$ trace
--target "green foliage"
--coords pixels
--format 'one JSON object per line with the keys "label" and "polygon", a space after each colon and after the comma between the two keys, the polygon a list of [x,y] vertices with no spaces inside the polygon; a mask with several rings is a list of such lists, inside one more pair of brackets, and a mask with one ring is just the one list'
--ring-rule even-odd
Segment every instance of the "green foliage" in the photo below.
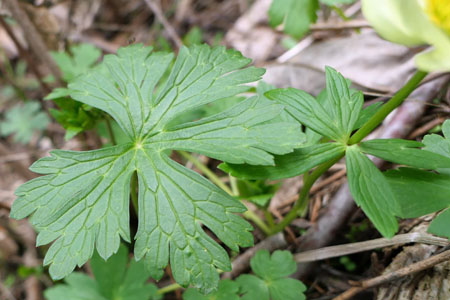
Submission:
{"label": "green foliage", "polygon": [[279,186],[278,184],[267,184],[265,180],[243,180],[237,179],[236,183],[239,193],[239,198],[244,199],[251,202],[255,204],[259,207],[263,208],[267,207],[271,199],[277,190]]}
{"label": "green foliage", "polygon": [[319,4],[318,0],[273,0],[269,12],[269,24],[273,27],[283,24],[286,33],[297,38],[301,37],[308,32],[310,24],[315,23],[317,19],[317,14],[316,12],[319,8]]}
{"label": "green foliage", "polygon": [[273,27],[283,24],[284,32],[296,38],[301,38],[309,31],[310,25],[315,23],[317,19],[317,12],[320,7],[320,3],[330,6],[335,6],[345,4],[351,4],[357,0],[281,0],[273,0],[269,10],[269,24]]}
{"label": "green foliage", "polygon": [[[224,163],[219,167],[237,178],[254,179],[280,179],[302,174],[319,165],[341,157],[345,155],[350,189],[355,201],[363,210],[379,231],[386,237],[392,237],[398,229],[397,217],[409,214],[405,196],[399,191],[402,187],[406,189],[412,184],[411,179],[419,180],[417,176],[396,176],[396,184],[381,172],[365,154],[369,154],[396,163],[423,169],[432,169],[445,172],[450,166],[450,149],[448,141],[438,136],[425,137],[424,143],[395,139],[379,139],[362,142],[358,145],[349,145],[349,138],[353,131],[362,125],[361,120],[367,120],[378,110],[378,106],[362,109],[363,100],[362,93],[350,89],[348,81],[340,74],[331,68],[327,68],[327,89],[316,99],[305,92],[291,88],[271,90],[265,93],[267,97],[284,105],[287,112],[301,124],[305,126],[308,141],[304,146],[284,155],[275,156],[275,166],[257,166],[253,165]],[[443,175],[427,175],[434,184],[440,184],[446,180]],[[441,202],[432,199],[430,207],[436,207]],[[426,172],[418,169],[413,169],[415,173]],[[433,193],[445,191],[445,187]],[[445,128],[446,132],[450,135],[450,129]],[[405,195],[411,195],[406,190]],[[440,181],[434,180],[438,176]],[[417,206],[428,206],[422,204]]]}
{"label": "green foliage", "polygon": [[205,295],[201,293],[197,290],[191,288],[186,290],[186,291],[183,295],[183,300],[236,300],[240,299],[239,294],[239,285],[238,283],[228,279],[224,280],[220,280],[217,291]]}
{"label": "green foliage", "polygon": [[195,26],[189,30],[189,31],[183,38],[183,44],[187,46],[191,46],[196,44],[200,44],[204,42],[203,37],[203,33],[201,29],[199,27]]}
{"label": "green foliage", "polygon": [[189,289],[183,295],[183,300],[224,300],[233,299],[252,300],[256,299],[263,300],[299,300],[306,299],[304,292],[306,288],[302,282],[288,277],[296,271],[297,267],[292,255],[289,251],[276,250],[272,255],[266,250],[258,250],[250,262],[251,268],[255,275],[244,274],[239,276],[235,282],[228,280],[224,280],[220,282],[218,291],[206,296],[200,294],[197,290]]}
{"label": "green foliage", "polygon": [[264,71],[253,67],[246,67],[250,61],[237,52],[220,47],[197,46],[182,48],[167,79],[160,82],[173,60],[173,54],[152,52],[152,48],[138,44],[119,49],[118,54],[105,56],[102,66],[76,78],[69,86],[70,96],[78,101],[104,111],[114,118],[131,142],[98,150],[83,152],[54,150],[50,157],[42,158],[32,165],[31,170],[46,175],[27,182],[16,191],[17,198],[12,207],[11,217],[22,218],[32,214],[30,221],[39,232],[36,244],[41,245],[55,241],[49,249],[44,261],[54,279],[60,279],[71,273],[75,266],[81,266],[90,258],[96,248],[100,256],[106,259],[118,250],[121,238],[130,242],[129,212],[130,177],[137,172],[138,184],[139,227],[135,239],[135,257],[139,260],[144,258],[151,276],[159,280],[170,259],[173,275],[176,281],[185,287],[190,284],[209,292],[216,287],[219,279],[216,269],[229,270],[231,266],[227,252],[202,230],[202,224],[210,229],[222,242],[233,250],[252,245],[251,225],[235,214],[245,211],[245,206],[195,172],[169,159],[170,150],[183,150],[195,152],[228,162],[273,165],[274,159],[271,153],[279,155],[289,153],[304,141],[299,124],[279,118],[284,106],[258,96],[242,101],[228,110],[200,120],[171,126],[171,121],[182,113],[249,90],[243,84],[260,79]]}
{"label": "green foliage", "polygon": [[96,252],[91,261],[91,265],[94,276],[94,279],[81,272],[74,272],[65,279],[65,284],[59,284],[46,290],[44,294],[47,300],[58,300],[62,299],[75,300],[154,300],[161,299],[161,296],[157,294],[157,287],[153,284],[147,284],[146,282],[149,278],[149,273],[146,269],[143,262],[129,261],[127,248],[121,245],[117,253],[112,256],[106,261],[101,258]]}
{"label": "green foliage", "polygon": [[[88,105],[75,101],[70,98],[70,91],[66,88],[56,88],[44,99],[49,100],[53,100],[55,104],[59,107],[59,110],[55,109],[50,109],[50,113],[55,119],[66,131],[65,139],[67,140],[84,131],[94,128],[97,123],[103,116],[100,111]],[[101,55],[101,51],[91,45],[85,44],[70,47],[71,54],[64,52],[53,52],[52,55],[61,70],[63,79],[65,82],[69,83],[77,77],[93,68]]]}
{"label": "green foliage", "polygon": [[101,51],[93,46],[89,44],[79,44],[81,45],[72,46],[70,49],[71,54],[64,52],[53,52],[52,55],[53,58],[61,69],[63,80],[66,82],[70,82],[78,76],[85,73],[91,69],[93,65],[97,62],[101,55]]}
{"label": "green foliage", "polygon": [[320,0],[320,2],[329,6],[333,6],[345,4],[351,4],[355,2],[357,0]]}
{"label": "green foliage", "polygon": [[357,146],[350,146],[346,152],[346,159],[347,173],[350,190],[357,205],[361,207],[366,214],[374,224],[377,229],[386,237],[391,237],[398,231],[398,224],[395,216],[400,215],[400,207],[389,185],[381,172],[360,150]]}
{"label": "green foliage", "polygon": [[[442,127],[442,131],[444,136],[442,136],[435,134],[428,135],[424,137],[423,142],[425,145],[425,150],[427,150],[450,158],[450,120],[446,120]],[[437,170],[441,173],[450,175],[450,168],[442,167]]]}
{"label": "green foliage", "polygon": [[15,142],[26,144],[30,142],[32,137],[35,132],[39,132],[46,129],[50,121],[46,113],[41,110],[41,105],[37,102],[26,102],[26,103],[17,105],[12,108],[7,110],[5,114],[5,119],[0,124],[0,132],[2,136],[7,136],[12,135]]}
{"label": "green foliage", "polygon": [[385,173],[391,187],[395,193],[400,204],[401,210],[400,217],[413,218],[439,211],[445,209],[442,213],[435,218],[430,225],[428,231],[434,234],[450,238],[450,174],[448,164],[448,158],[450,158],[450,120],[447,120],[443,125],[442,129],[444,136],[433,134],[424,137],[423,142],[425,146],[424,150],[433,153],[437,153],[436,157],[444,157],[447,159],[441,159],[435,163],[434,168],[429,167],[429,169],[437,169],[438,173],[408,168],[401,168],[398,170],[391,170]]}

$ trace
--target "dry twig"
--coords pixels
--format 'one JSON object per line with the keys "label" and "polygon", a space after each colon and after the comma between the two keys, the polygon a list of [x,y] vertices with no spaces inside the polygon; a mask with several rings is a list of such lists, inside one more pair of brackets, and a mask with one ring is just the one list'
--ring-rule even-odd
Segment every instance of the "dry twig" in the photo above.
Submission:
{"label": "dry twig", "polygon": [[400,245],[410,243],[421,243],[442,246],[448,246],[450,243],[448,239],[436,237],[427,233],[413,232],[415,233],[402,234],[395,236],[392,239],[382,238],[366,241],[334,246],[327,247],[319,249],[302,252],[295,255],[296,263],[316,261],[352,254],[395,245]]}
{"label": "dry twig", "polygon": [[38,57],[41,62],[47,66],[55,78],[58,84],[61,85],[61,75],[60,71],[58,67],[50,55],[48,50],[41,36],[31,21],[28,16],[22,9],[19,4],[18,0],[4,0],[5,7],[9,10],[11,14],[16,21],[21,27],[28,44],[30,50]]}
{"label": "dry twig", "polygon": [[160,5],[159,5],[154,1],[156,0],[145,0],[145,1],[148,6],[153,12],[158,20],[163,25],[166,32],[178,48],[181,48],[183,44],[182,40],[181,40],[176,31],[170,23],[169,23],[161,9]]}
{"label": "dry twig", "polygon": [[405,276],[413,274],[430,268],[440,263],[450,260],[450,249],[441,253],[419,262],[415,263],[403,268],[397,270],[390,273],[384,274],[377,277],[360,282],[359,285],[352,288],[343,293],[337,297],[332,300],[344,300],[351,299],[357,294],[365,290],[388,282],[396,280]]}

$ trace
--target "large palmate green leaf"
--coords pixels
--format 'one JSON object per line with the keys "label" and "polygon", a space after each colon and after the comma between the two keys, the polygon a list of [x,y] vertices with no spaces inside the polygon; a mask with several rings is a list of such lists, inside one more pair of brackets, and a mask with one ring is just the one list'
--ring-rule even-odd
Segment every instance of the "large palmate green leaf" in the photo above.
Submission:
{"label": "large palmate green leaf", "polygon": [[395,216],[400,215],[400,207],[387,181],[381,172],[373,163],[369,158],[362,154],[360,149],[356,145],[347,148],[346,157],[346,162],[348,177],[349,187],[355,201],[362,209],[382,235],[386,237],[391,237],[398,231],[398,224]]}
{"label": "large palmate green leaf", "polygon": [[[227,111],[200,121],[170,127],[172,120],[180,114],[211,102],[238,94],[247,90],[242,84],[258,80],[264,71],[253,67],[244,68],[251,62],[238,52],[220,47],[197,46],[182,48],[166,81],[160,81],[174,58],[172,54],[152,52],[151,48],[138,44],[119,49],[118,54],[105,56],[103,64],[109,71],[104,72],[97,68],[74,80],[69,86],[71,98],[104,111],[112,116],[132,142],[98,150],[82,152],[56,150],[51,152],[51,156],[39,160],[30,168],[35,172],[47,175],[27,182],[16,191],[18,198],[14,203],[11,214],[14,218],[24,218],[32,213],[31,221],[39,232],[38,245],[46,244],[56,240],[48,251],[44,264],[50,264],[50,274],[54,279],[62,278],[89,259],[96,248],[100,256],[106,259],[118,250],[121,238],[130,242],[129,216],[130,177],[137,172],[139,191],[139,224],[136,236],[135,255],[137,259],[144,258],[153,278],[160,279],[170,259],[174,279],[184,286],[191,284],[206,291],[217,287],[218,275],[216,269],[227,270],[231,267],[227,252],[202,229],[202,225],[207,227],[226,245],[237,252],[239,246],[250,246],[253,242],[250,224],[235,214],[246,210],[243,205],[201,176],[170,159],[169,154],[171,149],[182,149],[206,154],[211,157],[229,162],[273,165],[274,161],[270,153],[280,155],[290,152],[301,143],[303,138],[298,124],[276,119],[283,107],[268,101],[257,103],[259,97],[246,100]],[[277,134],[276,142],[269,142]]]}
{"label": "large palmate green leaf", "polygon": [[293,36],[299,38],[309,31],[310,24],[315,23],[317,19],[316,11],[318,10],[319,6],[318,0],[273,0],[273,1],[269,10],[269,22],[272,27],[275,27],[281,24],[284,24],[284,31],[288,34]]}

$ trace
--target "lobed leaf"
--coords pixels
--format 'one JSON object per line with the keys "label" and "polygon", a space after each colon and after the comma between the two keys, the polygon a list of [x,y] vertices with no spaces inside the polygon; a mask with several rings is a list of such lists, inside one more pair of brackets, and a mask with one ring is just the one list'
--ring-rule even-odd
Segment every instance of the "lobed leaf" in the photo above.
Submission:
{"label": "lobed leaf", "polygon": [[244,274],[238,277],[237,280],[241,287],[242,299],[257,299],[289,300],[306,299],[303,292],[307,289],[304,284],[298,280],[286,277],[294,273],[297,269],[297,265],[293,259],[292,254],[288,251],[283,251],[277,250],[272,255],[266,250],[259,250],[251,260],[250,264],[253,271],[257,276]]}
{"label": "lobed leaf", "polygon": [[347,148],[346,155],[346,162],[349,187],[352,194],[357,205],[360,206],[381,234],[386,237],[391,237],[398,231],[398,224],[395,216],[400,214],[400,207],[387,181],[383,175],[368,157],[364,155],[357,146],[352,146]]}
{"label": "lobed leaf", "polygon": [[[12,206],[11,217],[22,218],[32,214],[31,221],[39,232],[37,244],[42,245],[55,241],[49,249],[44,261],[46,265],[50,264],[50,275],[56,279],[64,278],[77,266],[83,265],[92,255],[95,247],[102,258],[106,259],[119,250],[120,238],[130,242],[129,214],[130,177],[137,172],[139,195],[139,221],[135,247],[136,259],[144,258],[151,275],[156,279],[162,278],[164,268],[171,262],[174,279],[184,286],[191,284],[206,292],[216,288],[219,279],[216,269],[229,270],[231,266],[227,253],[213,238],[206,234],[202,226],[208,227],[224,244],[236,251],[253,243],[250,224],[234,213],[245,212],[245,206],[196,173],[169,159],[171,149],[187,149],[225,160],[270,164],[273,159],[269,153],[287,153],[299,145],[299,137],[292,134],[300,130],[298,124],[278,119],[283,107],[275,103],[256,105],[254,99],[245,100],[229,110],[196,122],[171,126],[171,121],[181,114],[217,100],[230,97],[247,90],[245,83],[258,80],[264,71],[253,67],[245,68],[250,61],[238,52],[220,47],[197,46],[182,48],[169,74],[165,76],[172,61],[172,54],[152,52],[152,48],[134,45],[119,49],[118,55],[107,55],[100,66],[77,78],[69,86],[71,98],[109,113],[132,142],[97,150],[82,152],[55,150],[50,157],[41,159],[31,166],[33,171],[45,175],[27,182],[16,191],[18,197]],[[224,141],[234,140],[245,128],[247,143],[232,143],[233,154],[224,153]],[[278,133],[279,145],[270,144],[268,139]],[[268,133],[264,140],[263,131]]]}

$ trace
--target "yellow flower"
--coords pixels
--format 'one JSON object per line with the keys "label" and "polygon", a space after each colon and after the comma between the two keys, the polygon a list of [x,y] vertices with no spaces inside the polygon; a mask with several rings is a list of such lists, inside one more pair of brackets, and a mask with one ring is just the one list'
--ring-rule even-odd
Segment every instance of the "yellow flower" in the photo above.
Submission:
{"label": "yellow flower", "polygon": [[390,41],[408,46],[430,45],[432,47],[414,57],[417,67],[424,71],[450,71],[450,0],[362,0],[362,7],[364,15],[378,33],[384,38]]}

